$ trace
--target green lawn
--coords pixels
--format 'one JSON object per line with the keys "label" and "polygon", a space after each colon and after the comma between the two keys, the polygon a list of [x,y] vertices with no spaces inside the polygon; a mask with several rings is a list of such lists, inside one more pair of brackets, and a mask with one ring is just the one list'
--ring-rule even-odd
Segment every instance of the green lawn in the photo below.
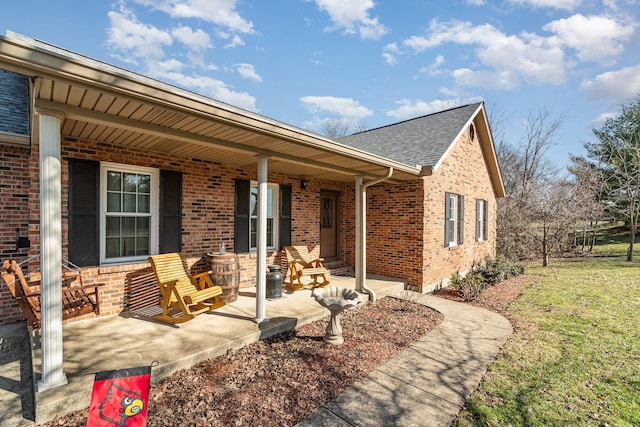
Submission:
{"label": "green lawn", "polygon": [[457,422],[458,426],[640,426],[640,263],[624,261],[624,243],[621,252],[612,241],[607,241],[607,248],[621,256],[614,258],[594,258],[554,262],[547,268],[531,266],[527,273],[540,276],[539,282],[528,289],[509,307],[506,314],[514,325],[514,332],[490,368],[483,382],[467,403]]}

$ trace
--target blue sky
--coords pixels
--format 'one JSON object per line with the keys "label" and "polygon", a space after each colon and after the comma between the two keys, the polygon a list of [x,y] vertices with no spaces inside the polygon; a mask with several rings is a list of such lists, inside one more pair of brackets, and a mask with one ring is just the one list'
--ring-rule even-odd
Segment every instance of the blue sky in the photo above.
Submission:
{"label": "blue sky", "polygon": [[582,142],[593,139],[591,129],[600,125],[605,118],[617,113],[621,104],[640,94],[640,0],[308,0],[170,0],[66,1],[25,0],[5,2],[0,19],[0,32],[11,30],[214,98],[302,128],[320,132],[319,124],[326,118],[339,118],[372,128],[484,99],[489,113],[496,112],[505,120],[506,138],[515,144],[523,137],[527,117],[533,110],[548,109],[554,118],[564,114],[565,119],[550,155],[559,166],[565,164],[569,154],[583,154]]}

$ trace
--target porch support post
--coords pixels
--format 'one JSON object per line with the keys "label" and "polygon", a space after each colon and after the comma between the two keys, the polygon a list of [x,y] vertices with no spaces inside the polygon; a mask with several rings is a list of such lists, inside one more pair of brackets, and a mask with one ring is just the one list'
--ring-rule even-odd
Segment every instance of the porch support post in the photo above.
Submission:
{"label": "porch support post", "polygon": [[366,286],[366,189],[363,185],[363,176],[357,176],[355,182],[356,230],[356,253],[355,266],[356,288],[357,292],[363,292],[363,290]]}
{"label": "porch support post", "polygon": [[266,318],[266,286],[267,226],[267,204],[268,184],[267,186],[268,174],[268,157],[261,154],[258,158],[258,169],[257,173],[258,185],[258,195],[257,238],[256,263],[256,316],[254,321],[259,324],[268,320]]}
{"label": "porch support post", "polygon": [[61,270],[62,261],[61,204],[61,127],[62,115],[52,111],[37,111],[39,127],[40,206],[40,251],[41,273],[41,317],[42,377],[36,385],[39,392],[67,384],[67,378],[63,371],[63,352]]}

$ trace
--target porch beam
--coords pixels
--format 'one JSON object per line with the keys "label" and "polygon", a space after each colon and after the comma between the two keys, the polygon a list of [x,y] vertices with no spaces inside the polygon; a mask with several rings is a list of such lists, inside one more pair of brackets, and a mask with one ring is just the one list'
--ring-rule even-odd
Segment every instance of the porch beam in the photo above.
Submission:
{"label": "porch beam", "polygon": [[61,199],[61,151],[60,147],[62,114],[57,112],[37,110],[39,128],[40,210],[40,251],[41,273],[41,332],[42,354],[42,377],[36,385],[39,392],[67,384],[67,378],[63,371],[62,297],[61,268],[62,264]]}
{"label": "porch beam", "polygon": [[257,206],[258,210],[257,225],[256,271],[256,313],[255,322],[259,324],[268,321],[266,318],[266,270],[267,242],[267,206],[268,200],[267,196],[268,192],[268,157],[261,155],[258,158],[258,168],[257,172],[258,188],[258,201]]}
{"label": "porch beam", "polygon": [[[207,147],[216,145],[230,151],[266,156],[275,159],[303,164],[332,172],[339,172],[350,176],[361,175],[368,177],[375,177],[374,173],[367,173],[363,171],[339,166],[333,164],[306,158],[302,158],[285,153],[265,149],[236,142],[209,137],[148,123],[100,112],[93,111],[52,101],[41,99],[37,101],[37,105],[43,108],[64,112],[65,118],[110,127],[137,132],[154,136]],[[421,171],[417,168],[409,168],[404,165],[407,173],[418,176]],[[319,155],[326,151],[319,150]]]}

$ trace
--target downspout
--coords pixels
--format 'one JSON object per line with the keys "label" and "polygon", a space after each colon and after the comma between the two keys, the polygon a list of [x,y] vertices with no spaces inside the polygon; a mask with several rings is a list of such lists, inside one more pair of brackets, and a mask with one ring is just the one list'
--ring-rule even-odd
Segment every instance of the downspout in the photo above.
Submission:
{"label": "downspout", "polygon": [[356,194],[356,290],[360,292],[365,292],[370,296],[370,300],[375,302],[377,299],[375,292],[366,286],[366,209],[367,205],[366,200],[366,189],[371,186],[389,179],[393,174],[394,169],[390,167],[386,175],[381,177],[376,178],[365,183],[362,176],[356,177],[356,184],[355,188]]}

